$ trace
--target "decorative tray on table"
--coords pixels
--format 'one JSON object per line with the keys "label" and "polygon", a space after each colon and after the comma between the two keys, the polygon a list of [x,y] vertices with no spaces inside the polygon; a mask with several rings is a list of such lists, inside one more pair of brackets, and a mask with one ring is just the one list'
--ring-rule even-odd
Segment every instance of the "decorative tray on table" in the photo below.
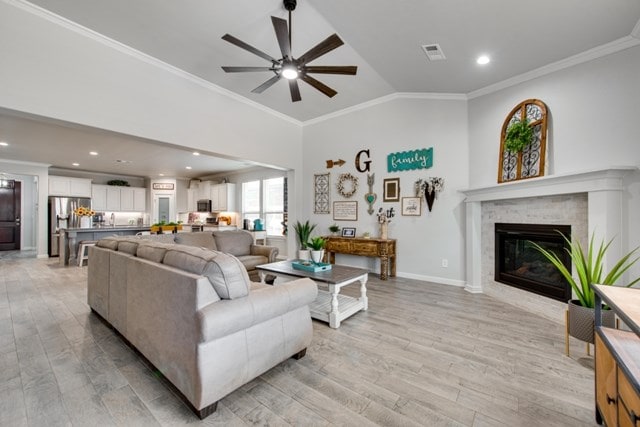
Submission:
{"label": "decorative tray on table", "polygon": [[292,265],[293,269],[315,272],[326,271],[331,270],[331,264],[319,262],[320,263],[316,263],[312,261],[298,260],[293,260]]}

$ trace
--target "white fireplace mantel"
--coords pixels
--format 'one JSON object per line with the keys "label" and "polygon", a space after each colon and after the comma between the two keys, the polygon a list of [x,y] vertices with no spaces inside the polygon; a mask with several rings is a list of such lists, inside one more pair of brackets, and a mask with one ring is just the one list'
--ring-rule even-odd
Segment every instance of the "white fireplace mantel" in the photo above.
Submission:
{"label": "white fireplace mantel", "polygon": [[[533,197],[555,196],[565,194],[588,193],[588,231],[591,236],[596,230],[599,237],[608,240],[620,235],[622,228],[622,196],[625,176],[638,171],[638,166],[625,166],[565,174],[548,176],[483,187],[460,190],[466,197],[466,290],[473,293],[482,293],[482,275],[481,268],[482,202]],[[608,255],[611,259],[619,259],[622,252],[621,240],[619,237],[609,248]]]}

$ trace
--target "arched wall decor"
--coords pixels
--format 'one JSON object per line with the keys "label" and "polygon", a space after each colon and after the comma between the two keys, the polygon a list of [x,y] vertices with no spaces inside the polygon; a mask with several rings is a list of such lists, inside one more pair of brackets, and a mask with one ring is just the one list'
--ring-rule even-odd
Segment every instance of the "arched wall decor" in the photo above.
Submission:
{"label": "arched wall decor", "polygon": [[[543,176],[545,172],[547,125],[547,109],[544,103],[537,99],[529,99],[522,102],[512,109],[503,124],[501,134],[499,167],[498,174],[498,183],[508,182],[518,180]],[[510,125],[515,122],[521,121],[524,116],[533,130],[533,140],[519,152],[513,153],[505,148],[505,136]]]}

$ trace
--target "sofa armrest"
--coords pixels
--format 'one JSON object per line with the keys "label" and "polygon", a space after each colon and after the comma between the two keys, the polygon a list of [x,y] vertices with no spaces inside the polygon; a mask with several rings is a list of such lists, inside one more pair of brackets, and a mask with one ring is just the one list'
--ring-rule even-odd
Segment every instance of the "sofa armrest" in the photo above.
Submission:
{"label": "sofa armrest", "polygon": [[281,285],[266,287],[252,291],[247,297],[230,300],[222,300],[209,304],[197,312],[200,325],[200,342],[205,342],[229,335],[265,321],[279,316],[308,305],[317,298],[317,285],[310,279],[304,278],[288,282]]}
{"label": "sofa armrest", "polygon": [[267,257],[269,263],[275,262],[277,256],[279,252],[278,248],[273,246],[257,245],[250,245],[250,255],[259,255]]}

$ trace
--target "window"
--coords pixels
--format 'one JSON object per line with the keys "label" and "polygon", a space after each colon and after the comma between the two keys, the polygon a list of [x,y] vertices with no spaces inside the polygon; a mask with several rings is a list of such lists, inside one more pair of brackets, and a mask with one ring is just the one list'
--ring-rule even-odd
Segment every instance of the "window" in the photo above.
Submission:
{"label": "window", "polygon": [[285,177],[278,177],[257,181],[250,181],[242,184],[242,218],[250,220],[253,224],[254,220],[259,218],[263,220],[263,224],[268,236],[283,236],[283,227],[282,223],[285,213]]}

